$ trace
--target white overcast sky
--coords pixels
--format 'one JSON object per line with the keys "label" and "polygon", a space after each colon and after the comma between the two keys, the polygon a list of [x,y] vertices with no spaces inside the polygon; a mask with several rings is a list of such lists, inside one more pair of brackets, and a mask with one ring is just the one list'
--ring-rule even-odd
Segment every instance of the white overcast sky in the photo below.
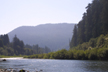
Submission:
{"label": "white overcast sky", "polygon": [[20,26],[35,26],[40,24],[53,23],[78,23],[82,18],[83,13],[86,12],[85,6],[86,7],[90,2],[91,4],[92,0],[0,0],[0,34],[5,34]]}

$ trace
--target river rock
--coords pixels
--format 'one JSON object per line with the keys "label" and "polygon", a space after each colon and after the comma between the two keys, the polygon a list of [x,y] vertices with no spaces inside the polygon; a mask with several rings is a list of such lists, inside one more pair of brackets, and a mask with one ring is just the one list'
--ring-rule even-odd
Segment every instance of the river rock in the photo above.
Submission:
{"label": "river rock", "polygon": [[6,61],[6,59],[1,60],[4,61]]}
{"label": "river rock", "polygon": [[23,70],[18,71],[21,72],[25,72],[25,70],[21,69]]}

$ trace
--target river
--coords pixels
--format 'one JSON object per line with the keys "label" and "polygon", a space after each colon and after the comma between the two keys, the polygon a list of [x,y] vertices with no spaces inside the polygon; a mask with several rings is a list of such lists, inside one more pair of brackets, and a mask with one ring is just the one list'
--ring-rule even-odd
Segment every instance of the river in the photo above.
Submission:
{"label": "river", "polygon": [[98,61],[82,60],[55,60],[51,59],[53,60],[49,59],[31,59],[15,58],[7,58],[7,61],[1,62],[0,63],[0,68],[5,68],[3,69],[10,68],[17,69],[15,68],[21,69],[25,69],[31,72],[34,72],[42,70],[42,72],[108,72],[108,61]]}

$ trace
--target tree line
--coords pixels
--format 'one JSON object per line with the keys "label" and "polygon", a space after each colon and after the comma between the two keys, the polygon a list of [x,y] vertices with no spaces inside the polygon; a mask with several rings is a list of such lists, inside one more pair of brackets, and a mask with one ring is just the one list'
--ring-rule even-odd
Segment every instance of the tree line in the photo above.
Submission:
{"label": "tree line", "polygon": [[13,56],[18,55],[16,56],[21,55],[27,55],[38,54],[51,52],[51,51],[46,45],[45,48],[39,47],[38,44],[31,46],[33,45],[27,45],[29,44],[25,45],[23,41],[21,40],[15,35],[15,37],[14,37],[12,42],[9,41],[9,39],[8,34],[3,34],[5,35],[0,35],[0,55],[12,56],[15,55]]}
{"label": "tree line", "polygon": [[74,47],[69,50],[67,50],[63,49],[55,52],[51,52],[47,54],[46,53],[44,54],[39,54],[27,56],[24,57],[29,58],[36,58],[51,59],[69,59],[74,60],[72,59],[83,60],[108,60],[108,33],[107,35],[103,36],[105,35],[100,35],[99,37],[95,38],[91,38],[88,42],[84,42],[84,43],[77,45],[79,46]]}
{"label": "tree line", "polygon": [[88,4],[87,8],[86,6],[86,11],[83,15],[82,20],[76,25],[75,26],[73,31],[73,35],[71,40],[70,43],[70,48],[71,48],[78,45],[83,43],[84,42],[88,42],[91,38],[95,38],[101,35],[102,34],[106,35],[107,33],[108,35],[108,0],[93,0],[92,3]]}
{"label": "tree line", "polygon": [[54,52],[46,53],[48,54],[43,53],[45,54],[36,54],[28,56],[23,57],[26,58],[33,58],[46,59],[65,59],[69,60],[67,59],[72,60],[108,60],[108,48],[106,48],[100,49],[102,48],[98,49],[95,48],[91,50],[84,50],[86,51],[82,50],[68,50],[68,51],[64,49]]}

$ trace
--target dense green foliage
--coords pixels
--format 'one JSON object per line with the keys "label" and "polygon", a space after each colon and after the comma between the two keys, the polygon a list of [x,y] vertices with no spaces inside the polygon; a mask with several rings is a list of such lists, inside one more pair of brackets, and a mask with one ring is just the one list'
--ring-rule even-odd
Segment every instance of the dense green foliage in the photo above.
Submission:
{"label": "dense green foliage", "polygon": [[8,45],[9,43],[9,38],[7,34],[3,35],[1,35],[0,38],[0,47],[3,47],[3,45]]}
{"label": "dense green foliage", "polygon": [[72,48],[72,49],[81,50],[90,50],[94,48],[100,49],[101,48],[108,48],[108,33],[106,36],[102,35],[98,36],[100,37],[94,38],[92,38],[88,41],[90,42],[85,42],[81,44],[80,44],[77,46]]}
{"label": "dense green foliage", "polygon": [[73,36],[70,42],[70,49],[74,51],[75,50],[77,51],[73,52],[73,55],[74,59],[84,59],[97,60],[101,59],[99,60],[108,60],[108,0],[93,0],[91,4],[87,4],[89,5],[85,8],[87,9],[85,13],[83,15],[82,19],[74,28],[73,32]]}
{"label": "dense green foliage", "polygon": [[70,47],[77,46],[77,26],[75,24],[74,28],[73,33],[74,31],[72,39],[70,43]]}
{"label": "dense green foliage", "polygon": [[[77,24],[77,28],[76,25],[74,29],[77,29],[75,30],[73,30],[73,35],[72,39],[70,43],[70,48],[74,47],[75,45],[76,47],[76,44],[73,43],[76,43],[77,40],[77,45],[79,44],[82,44],[84,42],[88,42],[91,38],[95,38],[101,35],[102,34],[106,35],[107,33],[108,35],[108,0],[93,0],[93,2],[86,7],[87,10],[86,11],[83,15],[82,20]],[[77,31],[77,36],[75,33]]]}
{"label": "dense green foliage", "polygon": [[108,35],[104,36],[105,35],[100,35],[99,37],[90,39],[89,42],[86,42],[79,45],[69,50],[68,51],[64,49],[56,52],[52,52],[47,54],[39,54],[28,56],[26,57],[29,58],[38,58],[53,59],[73,59],[88,60],[108,60]]}
{"label": "dense green foliage", "polygon": [[0,55],[10,56],[14,56],[18,55],[16,56],[23,55],[27,55],[38,54],[51,52],[51,51],[48,47],[42,48],[37,45],[29,46],[31,45],[24,45],[23,41],[17,38],[16,34],[15,37],[14,37],[12,42],[9,42],[9,39],[7,34],[5,35],[1,35],[0,38]]}
{"label": "dense green foliage", "polygon": [[25,56],[25,58],[37,58],[41,59],[39,58],[46,59],[69,59],[74,60],[72,59],[81,60],[108,60],[108,48],[104,48],[100,49],[102,48],[98,49],[95,48],[91,50],[84,50],[86,51],[82,50],[70,50],[68,51],[64,49],[60,50],[60,51],[48,53],[46,54],[36,54],[28,56]]}

